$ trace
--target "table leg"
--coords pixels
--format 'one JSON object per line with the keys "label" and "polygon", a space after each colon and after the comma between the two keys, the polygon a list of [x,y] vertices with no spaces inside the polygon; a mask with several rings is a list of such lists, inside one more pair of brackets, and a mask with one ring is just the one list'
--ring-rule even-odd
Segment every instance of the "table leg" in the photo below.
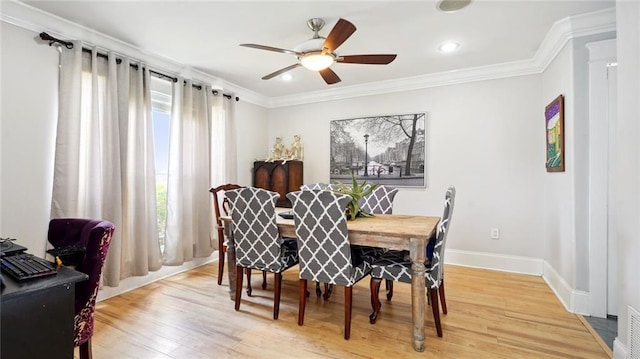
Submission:
{"label": "table leg", "polygon": [[233,237],[231,231],[227,231],[227,226],[225,226],[225,235],[227,238],[227,263],[228,267],[227,270],[229,282],[229,293],[231,301],[235,301],[236,281],[236,264],[235,249]]}
{"label": "table leg", "polygon": [[425,239],[410,238],[410,255],[412,263],[412,281],[411,285],[412,305],[413,337],[413,346],[416,351],[423,352],[425,339],[424,327],[425,307],[425,268],[424,264],[425,260],[426,244]]}

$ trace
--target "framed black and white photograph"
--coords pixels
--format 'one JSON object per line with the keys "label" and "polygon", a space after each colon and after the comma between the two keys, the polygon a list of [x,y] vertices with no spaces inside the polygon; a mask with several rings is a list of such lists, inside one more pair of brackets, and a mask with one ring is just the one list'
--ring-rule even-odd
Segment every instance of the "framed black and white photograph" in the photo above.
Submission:
{"label": "framed black and white photograph", "polygon": [[330,180],[332,184],[338,181],[350,185],[353,175],[359,182],[364,180],[368,182],[400,187],[425,187],[426,159],[426,133],[425,128],[426,113],[374,116],[330,121]]}

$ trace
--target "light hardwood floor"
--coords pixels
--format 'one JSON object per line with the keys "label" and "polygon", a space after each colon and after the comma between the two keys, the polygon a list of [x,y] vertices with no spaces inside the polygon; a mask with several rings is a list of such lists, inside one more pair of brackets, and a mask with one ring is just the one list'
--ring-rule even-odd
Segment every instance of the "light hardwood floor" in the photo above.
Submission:
{"label": "light hardwood floor", "polygon": [[307,307],[304,327],[297,326],[298,296],[298,277],[297,266],[284,273],[279,321],[272,320],[273,291],[273,276],[269,275],[268,290],[260,289],[261,275],[253,274],[253,297],[247,297],[244,291],[240,312],[234,312],[233,302],[229,298],[226,277],[221,287],[216,284],[217,265],[213,263],[98,303],[93,348],[94,358],[177,358],[184,359],[211,358],[505,358],[609,358],[577,316],[566,312],[544,281],[539,277],[453,266],[445,267],[448,315],[441,315],[444,333],[443,339],[436,336],[430,308],[426,308],[426,349],[424,353],[416,353],[411,346],[410,285],[395,283],[393,301],[387,302],[381,288],[382,311],[375,326],[368,323],[370,311],[369,281],[366,277],[354,287],[351,340],[343,340],[344,290],[338,287],[329,302],[317,299],[312,291]]}

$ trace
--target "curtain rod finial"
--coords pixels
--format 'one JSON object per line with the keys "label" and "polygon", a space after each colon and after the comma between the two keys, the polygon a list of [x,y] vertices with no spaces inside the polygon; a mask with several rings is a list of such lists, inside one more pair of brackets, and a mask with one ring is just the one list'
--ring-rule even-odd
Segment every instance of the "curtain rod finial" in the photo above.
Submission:
{"label": "curtain rod finial", "polygon": [[49,41],[49,46],[51,46],[56,42],[61,44],[67,48],[68,49],[72,49],[74,46],[72,42],[68,41],[64,41],[56,38],[52,36],[45,32],[41,32],[39,35],[40,38],[45,41]]}

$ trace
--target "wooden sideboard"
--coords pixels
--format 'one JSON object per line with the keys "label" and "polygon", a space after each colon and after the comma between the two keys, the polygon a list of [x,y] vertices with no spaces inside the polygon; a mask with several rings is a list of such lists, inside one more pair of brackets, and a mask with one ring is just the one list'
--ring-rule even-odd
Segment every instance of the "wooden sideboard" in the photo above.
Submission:
{"label": "wooden sideboard", "polygon": [[286,194],[294,191],[298,191],[303,183],[303,161],[288,161],[283,164],[283,161],[268,162],[262,161],[255,161],[253,168],[253,186],[265,189],[279,193],[280,197],[277,201],[276,206],[281,207],[292,207],[291,202],[286,198]]}

